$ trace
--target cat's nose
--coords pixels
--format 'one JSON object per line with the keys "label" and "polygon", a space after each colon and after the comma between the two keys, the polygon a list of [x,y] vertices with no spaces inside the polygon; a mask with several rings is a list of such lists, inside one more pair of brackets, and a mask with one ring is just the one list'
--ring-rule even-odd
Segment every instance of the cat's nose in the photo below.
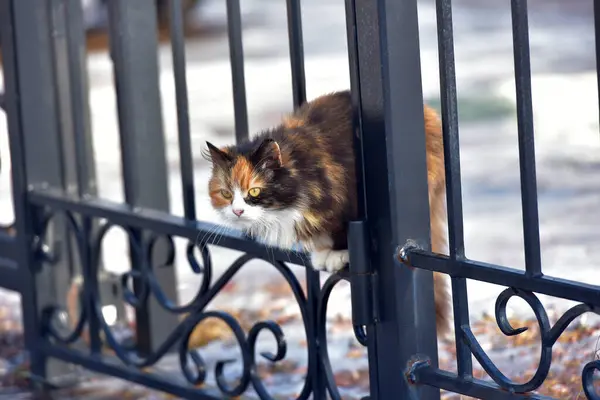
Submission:
{"label": "cat's nose", "polygon": [[244,212],[244,210],[242,209],[232,209],[233,212],[236,216],[241,217],[241,216]]}

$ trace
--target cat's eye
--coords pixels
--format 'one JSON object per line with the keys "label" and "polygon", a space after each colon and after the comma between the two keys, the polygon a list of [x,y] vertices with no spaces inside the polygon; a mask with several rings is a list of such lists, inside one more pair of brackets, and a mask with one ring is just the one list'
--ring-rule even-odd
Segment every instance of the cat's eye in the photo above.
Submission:
{"label": "cat's eye", "polygon": [[261,190],[260,188],[251,188],[250,190],[249,188],[248,194],[252,197],[256,197],[260,194]]}
{"label": "cat's eye", "polygon": [[221,194],[225,199],[229,199],[228,200],[232,198],[232,193],[227,190],[223,189],[221,190]]}

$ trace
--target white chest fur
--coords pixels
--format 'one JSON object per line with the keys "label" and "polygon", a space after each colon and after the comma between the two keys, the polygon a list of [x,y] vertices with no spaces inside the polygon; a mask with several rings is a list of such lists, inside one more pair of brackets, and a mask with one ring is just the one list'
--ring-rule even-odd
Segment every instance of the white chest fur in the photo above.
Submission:
{"label": "white chest fur", "polygon": [[295,224],[301,220],[302,214],[296,210],[275,210],[266,212],[261,222],[252,226],[250,232],[253,236],[269,245],[285,249],[289,249],[298,244],[295,228]]}

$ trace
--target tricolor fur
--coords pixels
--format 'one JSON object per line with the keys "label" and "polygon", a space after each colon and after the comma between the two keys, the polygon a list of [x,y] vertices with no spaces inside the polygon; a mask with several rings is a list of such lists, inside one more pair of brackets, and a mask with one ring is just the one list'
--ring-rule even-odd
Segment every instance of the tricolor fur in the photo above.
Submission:
{"label": "tricolor fur", "polygon": [[[306,103],[275,128],[263,131],[247,142],[220,148],[208,143],[208,151],[204,154],[214,164],[209,184],[211,204],[220,215],[225,225],[243,230],[250,235],[277,247],[288,248],[298,243],[311,253],[313,268],[335,272],[348,264],[347,233],[348,222],[357,218],[356,176],[353,137],[353,115],[350,92],[344,91],[322,96]],[[430,206],[432,251],[442,253],[445,248],[445,225],[446,217],[444,203],[445,194],[443,148],[440,122],[435,110],[424,107]],[[438,329],[443,332],[448,329],[449,299],[443,275],[435,274],[434,278]]]}

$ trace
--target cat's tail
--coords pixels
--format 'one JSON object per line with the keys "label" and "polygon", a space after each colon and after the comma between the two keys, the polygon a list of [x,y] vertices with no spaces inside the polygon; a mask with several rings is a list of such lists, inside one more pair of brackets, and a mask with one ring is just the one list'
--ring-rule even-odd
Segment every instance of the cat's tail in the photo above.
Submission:
{"label": "cat's tail", "polygon": [[[429,188],[430,224],[431,232],[431,249],[433,253],[447,254],[447,229],[446,194],[444,152],[441,121],[436,111],[425,104],[424,109],[428,180]],[[434,286],[436,320],[438,337],[445,336],[450,330],[452,309],[451,304],[451,299],[447,277],[440,273],[434,272],[433,276]]]}
{"label": "cat's tail", "polygon": [[[437,332],[439,337],[446,335],[450,331],[451,319],[451,299],[447,277],[443,273],[433,272],[433,285],[435,300],[435,305]],[[447,222],[444,197],[445,191],[445,187],[441,194],[433,197],[430,201],[431,235],[431,248],[432,252],[440,254],[447,254],[447,242],[446,238]]]}
{"label": "cat's tail", "polygon": [[450,331],[451,317],[451,301],[448,288],[447,278],[442,274],[435,271],[433,275],[434,285],[435,306],[437,331],[439,337],[445,336]]}

